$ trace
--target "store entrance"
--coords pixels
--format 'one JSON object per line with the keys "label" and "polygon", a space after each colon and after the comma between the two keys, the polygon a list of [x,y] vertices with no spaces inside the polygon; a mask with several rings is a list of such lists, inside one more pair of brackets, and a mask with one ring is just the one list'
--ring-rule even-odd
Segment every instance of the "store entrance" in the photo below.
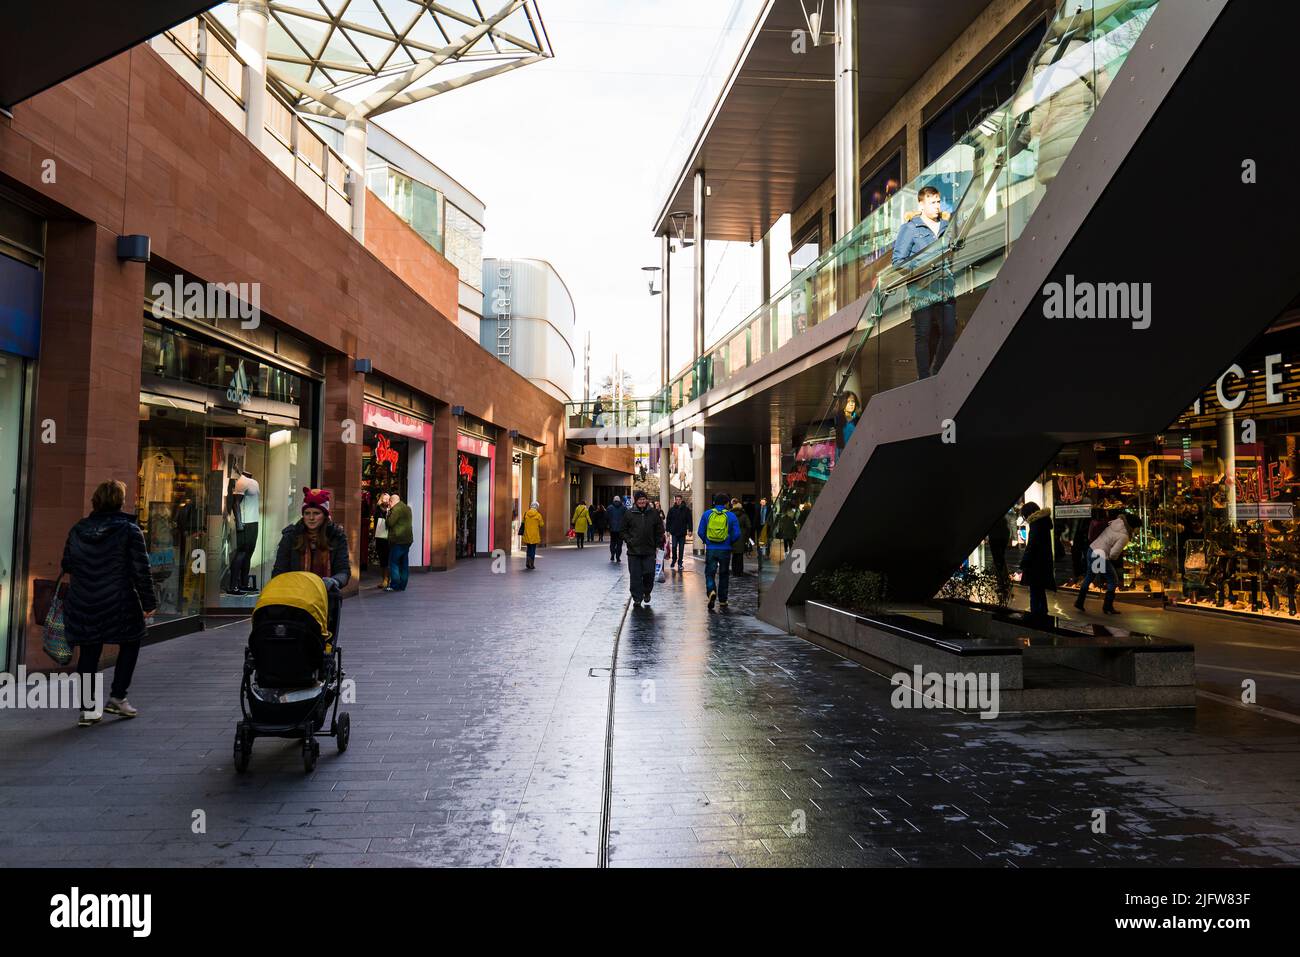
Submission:
{"label": "store entrance", "polygon": [[484,440],[462,434],[458,438],[457,473],[456,559],[472,558],[482,554],[490,554],[494,548],[492,519],[493,459],[495,448],[493,444]]}

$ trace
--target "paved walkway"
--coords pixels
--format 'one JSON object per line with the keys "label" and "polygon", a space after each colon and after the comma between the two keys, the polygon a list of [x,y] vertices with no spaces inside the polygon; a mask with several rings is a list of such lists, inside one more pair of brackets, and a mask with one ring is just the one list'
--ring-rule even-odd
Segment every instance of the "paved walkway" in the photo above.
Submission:
{"label": "paved walkway", "polygon": [[[258,740],[249,774],[235,775],[230,757],[246,626],[232,626],[146,648],[131,695],[142,717],[78,730],[67,712],[0,711],[0,865],[295,866],[596,865],[600,846],[611,652],[618,637],[608,861],[613,866],[778,866],[1296,864],[1300,853],[1300,727],[1206,702],[1193,712],[1014,716],[985,721],[948,712],[893,710],[886,681],[865,669],[756,621],[753,578],[736,582],[731,611],[710,616],[704,608],[699,564],[656,589],[653,610],[626,611],[625,566],[609,564],[606,549],[541,551],[537,571],[492,575],[488,561],[468,563],[447,574],[417,576],[402,596],[370,591],[344,605],[345,668],[358,681],[351,749],[340,757],[326,738],[316,772],[304,775],[296,745]],[[1095,809],[1107,811],[1106,834],[1091,831]],[[204,813],[206,833],[192,830],[196,810]]]}

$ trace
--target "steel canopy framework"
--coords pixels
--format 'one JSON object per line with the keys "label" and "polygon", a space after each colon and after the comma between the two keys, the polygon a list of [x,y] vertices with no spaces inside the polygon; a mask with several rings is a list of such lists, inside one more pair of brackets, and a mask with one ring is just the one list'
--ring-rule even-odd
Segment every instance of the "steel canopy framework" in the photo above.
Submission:
{"label": "steel canopy framework", "polygon": [[[301,111],[356,122],[552,57],[553,52],[535,0],[328,0],[263,0],[269,18],[266,51],[268,77],[288,93]],[[419,86],[441,67],[447,75],[459,64],[463,69],[443,79]],[[346,91],[360,92],[360,100],[344,97]],[[502,6],[487,14],[483,7]]]}

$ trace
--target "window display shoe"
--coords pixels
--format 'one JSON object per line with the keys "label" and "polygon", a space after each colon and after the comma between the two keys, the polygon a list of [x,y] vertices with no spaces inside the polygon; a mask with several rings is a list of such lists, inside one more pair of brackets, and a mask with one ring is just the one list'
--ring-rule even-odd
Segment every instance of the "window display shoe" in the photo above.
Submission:
{"label": "window display shoe", "polygon": [[108,713],[127,718],[135,718],[139,713],[125,698],[119,699],[110,697],[104,710]]}

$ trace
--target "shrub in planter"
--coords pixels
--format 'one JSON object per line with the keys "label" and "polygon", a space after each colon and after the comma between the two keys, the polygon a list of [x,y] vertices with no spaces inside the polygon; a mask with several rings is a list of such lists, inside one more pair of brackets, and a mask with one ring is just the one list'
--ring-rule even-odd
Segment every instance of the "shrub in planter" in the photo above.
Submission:
{"label": "shrub in planter", "polygon": [[967,567],[959,570],[940,588],[939,597],[945,600],[957,600],[989,605],[1000,608],[1009,608],[1013,585],[1009,578],[990,572],[979,569]]}
{"label": "shrub in planter", "polygon": [[817,598],[841,609],[868,614],[879,612],[886,599],[886,579],[881,573],[846,567],[819,574],[813,579],[812,588]]}

